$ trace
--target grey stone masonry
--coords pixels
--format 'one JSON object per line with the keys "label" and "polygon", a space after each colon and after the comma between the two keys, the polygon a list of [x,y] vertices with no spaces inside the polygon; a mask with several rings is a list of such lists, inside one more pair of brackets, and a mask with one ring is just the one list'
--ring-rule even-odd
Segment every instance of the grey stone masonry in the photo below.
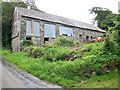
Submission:
{"label": "grey stone masonry", "polygon": [[27,20],[23,17],[21,17],[21,26],[20,39],[22,40],[26,38],[26,24],[25,20]]}
{"label": "grey stone masonry", "polygon": [[56,32],[56,37],[59,37],[59,30],[60,24],[56,24],[56,30],[55,28]]}
{"label": "grey stone masonry", "polygon": [[[30,38],[30,39],[33,43],[34,46],[38,46],[46,44],[44,43],[47,42],[51,42],[56,38],[60,36],[60,27],[65,26],[63,27],[68,27],[68,28],[64,30],[72,30],[73,34],[71,34],[71,31],[65,31],[63,35],[75,40],[80,41],[78,42],[83,42],[87,40],[91,40],[99,36],[103,36],[105,33],[105,31],[104,31],[99,28],[89,24],[81,22],[66,18],[45,13],[33,10],[29,10],[24,8],[20,8],[16,7],[13,14],[14,18],[12,24],[12,50],[15,51],[20,51],[20,50],[22,46],[21,42],[28,39],[29,36]],[[45,37],[44,32],[44,27],[45,23],[46,23],[50,24],[55,25],[55,38],[49,37]],[[31,34],[27,36],[26,33],[26,26],[27,28],[26,20],[30,20],[31,24],[30,28],[30,32]],[[37,23],[40,27],[39,28],[40,33],[36,36],[34,34],[35,30],[34,25],[34,21],[37,21]],[[70,36],[66,34],[66,32],[70,34]],[[48,32],[50,32],[49,29],[48,27]],[[36,32],[38,32],[37,30]]]}
{"label": "grey stone masonry", "polygon": [[40,30],[40,44],[43,45],[44,43],[44,21],[40,21],[40,27],[41,25]]}

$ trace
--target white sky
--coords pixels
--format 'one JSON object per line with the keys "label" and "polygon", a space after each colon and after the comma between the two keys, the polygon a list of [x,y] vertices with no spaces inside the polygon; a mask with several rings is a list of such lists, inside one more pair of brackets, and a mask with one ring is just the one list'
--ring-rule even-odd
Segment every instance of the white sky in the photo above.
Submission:
{"label": "white sky", "polygon": [[53,14],[56,15],[65,17],[76,20],[89,23],[90,25],[92,20],[92,19],[94,16],[89,13],[91,12],[87,11],[93,7],[100,7],[107,8],[113,12],[114,13],[118,13],[118,1],[120,1],[120,0],[35,0],[36,3],[35,3],[38,8],[39,9],[46,12],[47,13]]}

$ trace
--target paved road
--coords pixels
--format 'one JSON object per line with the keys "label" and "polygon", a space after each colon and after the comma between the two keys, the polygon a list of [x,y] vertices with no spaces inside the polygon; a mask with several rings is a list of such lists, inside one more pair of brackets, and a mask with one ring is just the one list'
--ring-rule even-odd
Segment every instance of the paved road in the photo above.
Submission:
{"label": "paved road", "polygon": [[25,88],[26,87],[24,83],[23,85],[23,82],[12,73],[11,73],[9,69],[2,64],[1,63],[2,67],[2,88]]}
{"label": "paved road", "polygon": [[[11,66],[11,64],[4,62],[3,64],[0,59],[0,69],[2,66],[2,69],[0,71],[1,74],[2,71],[2,75],[0,74],[0,81],[2,80],[2,88],[61,88],[60,86],[54,85],[44,81],[40,80],[37,78],[33,76],[32,75],[25,72],[19,71],[19,69],[15,69],[15,68]],[[1,55],[0,57],[1,59]]]}

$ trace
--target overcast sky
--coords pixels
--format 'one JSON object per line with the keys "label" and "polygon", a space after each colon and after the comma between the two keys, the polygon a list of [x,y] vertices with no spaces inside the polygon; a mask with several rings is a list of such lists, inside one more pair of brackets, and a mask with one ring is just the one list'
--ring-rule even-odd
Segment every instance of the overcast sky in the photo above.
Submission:
{"label": "overcast sky", "polygon": [[87,23],[91,24],[92,19],[94,16],[89,13],[91,12],[87,11],[93,7],[100,7],[107,8],[113,12],[114,13],[118,13],[118,1],[120,1],[120,0],[35,0],[36,3],[35,3],[38,8],[39,9],[48,13],[60,16],[66,17],[71,19],[78,20],[83,22],[87,22]]}

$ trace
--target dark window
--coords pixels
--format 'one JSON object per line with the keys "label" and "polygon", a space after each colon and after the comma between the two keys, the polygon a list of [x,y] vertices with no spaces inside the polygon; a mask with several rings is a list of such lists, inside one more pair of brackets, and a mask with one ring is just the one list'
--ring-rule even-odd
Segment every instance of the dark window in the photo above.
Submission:
{"label": "dark window", "polygon": [[93,39],[93,36],[91,36],[91,39]]}
{"label": "dark window", "polygon": [[90,39],[89,38],[89,36],[86,36],[86,40]]}
{"label": "dark window", "polygon": [[30,40],[31,42],[31,37],[29,36],[25,38],[27,39],[25,40]]}
{"label": "dark window", "polygon": [[82,38],[82,34],[79,34],[79,39],[81,42]]}
{"label": "dark window", "polygon": [[67,36],[67,34],[62,34],[63,36]]}
{"label": "dark window", "polygon": [[44,38],[44,43],[49,42],[49,38],[44,37],[46,38]]}
{"label": "dark window", "polygon": [[106,37],[106,35],[103,35],[103,37]]}
{"label": "dark window", "polygon": [[82,36],[82,34],[79,34],[80,39]]}

